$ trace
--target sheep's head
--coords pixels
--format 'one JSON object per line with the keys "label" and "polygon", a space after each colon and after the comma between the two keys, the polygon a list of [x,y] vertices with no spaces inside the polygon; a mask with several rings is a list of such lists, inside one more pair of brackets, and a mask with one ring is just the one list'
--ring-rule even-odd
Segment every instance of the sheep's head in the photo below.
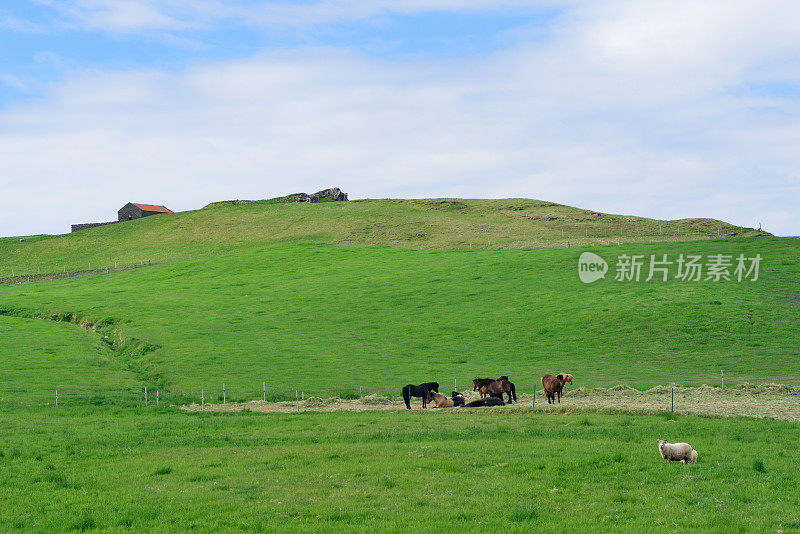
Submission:
{"label": "sheep's head", "polygon": [[665,444],[667,444],[667,441],[665,440],[657,440],[658,445],[659,449],[662,449]]}

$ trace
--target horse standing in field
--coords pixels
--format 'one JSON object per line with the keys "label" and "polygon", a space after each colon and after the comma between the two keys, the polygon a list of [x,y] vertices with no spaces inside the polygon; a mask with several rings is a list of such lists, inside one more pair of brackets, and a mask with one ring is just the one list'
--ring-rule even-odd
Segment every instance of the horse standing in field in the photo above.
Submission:
{"label": "horse standing in field", "polygon": [[563,388],[565,383],[568,381],[572,384],[572,375],[567,375],[562,373],[555,376],[547,374],[543,376],[541,380],[545,391],[548,402],[549,403],[555,404],[557,394],[558,398],[558,402],[560,403]]}
{"label": "horse standing in field", "polygon": [[426,409],[427,403],[427,399],[429,392],[434,391],[438,393],[439,386],[438,382],[430,382],[417,385],[409,384],[403,387],[402,390],[403,398],[407,409],[411,409],[410,401],[412,397],[418,397],[422,398],[422,407]]}
{"label": "horse standing in field", "polygon": [[483,379],[477,378],[473,380],[473,391],[478,390],[482,398],[490,396],[503,399],[503,394],[508,394],[508,404],[517,400],[515,385],[509,381],[506,375],[497,380],[487,378]]}

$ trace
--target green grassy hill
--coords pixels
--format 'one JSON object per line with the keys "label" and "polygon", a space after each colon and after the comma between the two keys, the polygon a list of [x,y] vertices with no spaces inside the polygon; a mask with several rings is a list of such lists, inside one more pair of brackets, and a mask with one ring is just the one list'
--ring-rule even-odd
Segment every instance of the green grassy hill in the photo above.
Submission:
{"label": "green grassy hill", "polygon": [[749,228],[738,227],[710,219],[687,219],[675,221],[662,221],[632,216],[611,215],[530,199],[478,200],[450,199],[424,199],[420,200],[370,200],[343,202],[289,203],[274,200],[237,204],[233,202],[216,203],[207,209],[146,218],[64,235],[0,239],[0,278],[59,272],[70,272],[151,262],[162,262],[202,257],[279,243],[322,243],[346,245],[380,245],[416,249],[518,249],[615,244],[637,242],[683,241],[724,237],[745,237],[768,234]]}
{"label": "green grassy hill", "polygon": [[[405,383],[432,380],[466,385],[473,377],[508,374],[526,391],[545,373],[563,371],[576,375],[578,385],[591,386],[717,383],[723,368],[728,381],[792,382],[800,376],[800,334],[795,324],[800,296],[796,275],[800,268],[796,239],[761,238],[598,247],[593,249],[613,265],[608,278],[587,286],[577,279],[577,259],[583,249],[460,251],[294,244],[278,245],[124,272],[33,284],[0,287],[0,312],[14,321],[36,316],[91,325],[117,342],[117,360],[146,386],[196,398],[201,389],[218,394],[224,382],[231,399],[259,398],[264,379],[272,392],[298,388],[308,392],[363,386],[393,392]],[[614,282],[613,261],[620,254],[698,254],[763,255],[759,281]]]}
{"label": "green grassy hill", "polygon": [[[666,222],[599,214],[537,201],[420,200],[301,204],[266,201],[149,218],[67,235],[0,239],[0,277],[85,269],[154,261],[150,267],[27,284],[0,285],[0,531],[406,531],[444,524],[489,531],[635,531],[652,529],[788,531],[798,526],[797,423],[762,419],[689,417],[668,412],[637,416],[620,400],[619,413],[599,413],[566,399],[559,409],[513,408],[271,414],[184,412],[173,406],[196,401],[218,402],[224,382],[228,401],[259,399],[266,381],[270,400],[293,398],[295,388],[315,397],[376,392],[398,395],[403,384],[437,379],[447,392],[455,379],[463,390],[475,376],[511,375],[521,393],[529,394],[543,373],[571,372],[575,387],[718,384],[723,368],[727,384],[744,382],[795,383],[800,379],[800,259],[798,238],[778,238],[708,220]],[[676,258],[680,255],[762,257],[758,281],[643,281],[615,281],[615,264],[621,254]],[[666,464],[655,451],[658,438],[690,442],[701,454],[696,465]],[[578,280],[578,257],[588,250],[610,262],[606,278],[587,285]],[[143,407],[144,387],[150,390],[150,406]],[[153,389],[161,392],[161,406],[154,406]]]}

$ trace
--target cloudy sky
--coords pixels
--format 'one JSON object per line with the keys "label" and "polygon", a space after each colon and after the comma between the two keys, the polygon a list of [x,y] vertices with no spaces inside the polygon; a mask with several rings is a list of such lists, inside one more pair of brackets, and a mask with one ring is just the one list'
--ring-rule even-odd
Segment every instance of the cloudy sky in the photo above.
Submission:
{"label": "cloudy sky", "polygon": [[0,235],[66,232],[70,223],[110,220],[127,201],[164,204],[175,210],[195,209],[217,199],[257,199],[338,185],[353,198],[398,197],[532,197],[603,211],[669,219],[706,216],[786,235],[800,235],[800,2],[793,0],[305,0],[301,2],[244,0],[6,0],[0,3]]}

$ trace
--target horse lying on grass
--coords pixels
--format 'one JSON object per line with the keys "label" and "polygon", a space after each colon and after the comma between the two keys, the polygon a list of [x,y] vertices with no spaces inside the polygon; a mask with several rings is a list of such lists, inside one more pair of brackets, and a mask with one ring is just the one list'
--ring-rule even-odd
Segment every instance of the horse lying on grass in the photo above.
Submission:
{"label": "horse lying on grass", "polygon": [[438,392],[439,386],[438,382],[429,382],[417,385],[408,384],[402,388],[402,394],[407,409],[411,409],[410,401],[412,397],[418,397],[422,398],[422,407],[426,409],[427,403],[427,399],[429,392],[433,391]]}
{"label": "horse lying on grass", "polygon": [[549,403],[555,404],[557,394],[558,398],[558,402],[560,403],[563,388],[565,383],[568,382],[572,385],[572,375],[561,373],[555,376],[547,374],[542,377],[542,384],[545,390],[546,396]]}
{"label": "horse lying on grass", "polygon": [[465,399],[462,393],[455,391],[453,391],[451,397],[455,407],[462,406],[464,406],[465,402]]}
{"label": "horse lying on grass", "polygon": [[464,407],[481,407],[500,406],[504,406],[505,404],[501,398],[493,397],[492,396],[484,398],[475,400],[465,404]]}
{"label": "horse lying on grass", "polygon": [[507,376],[502,376],[496,380],[487,378],[483,379],[477,378],[473,380],[473,391],[479,391],[482,398],[487,396],[503,398],[503,394],[508,394],[508,404],[517,401],[515,385],[509,381]]}
{"label": "horse lying on grass", "polygon": [[430,391],[426,399],[428,403],[433,402],[435,408],[441,408],[454,407],[455,405],[453,399],[449,398],[442,394],[437,392]]}

